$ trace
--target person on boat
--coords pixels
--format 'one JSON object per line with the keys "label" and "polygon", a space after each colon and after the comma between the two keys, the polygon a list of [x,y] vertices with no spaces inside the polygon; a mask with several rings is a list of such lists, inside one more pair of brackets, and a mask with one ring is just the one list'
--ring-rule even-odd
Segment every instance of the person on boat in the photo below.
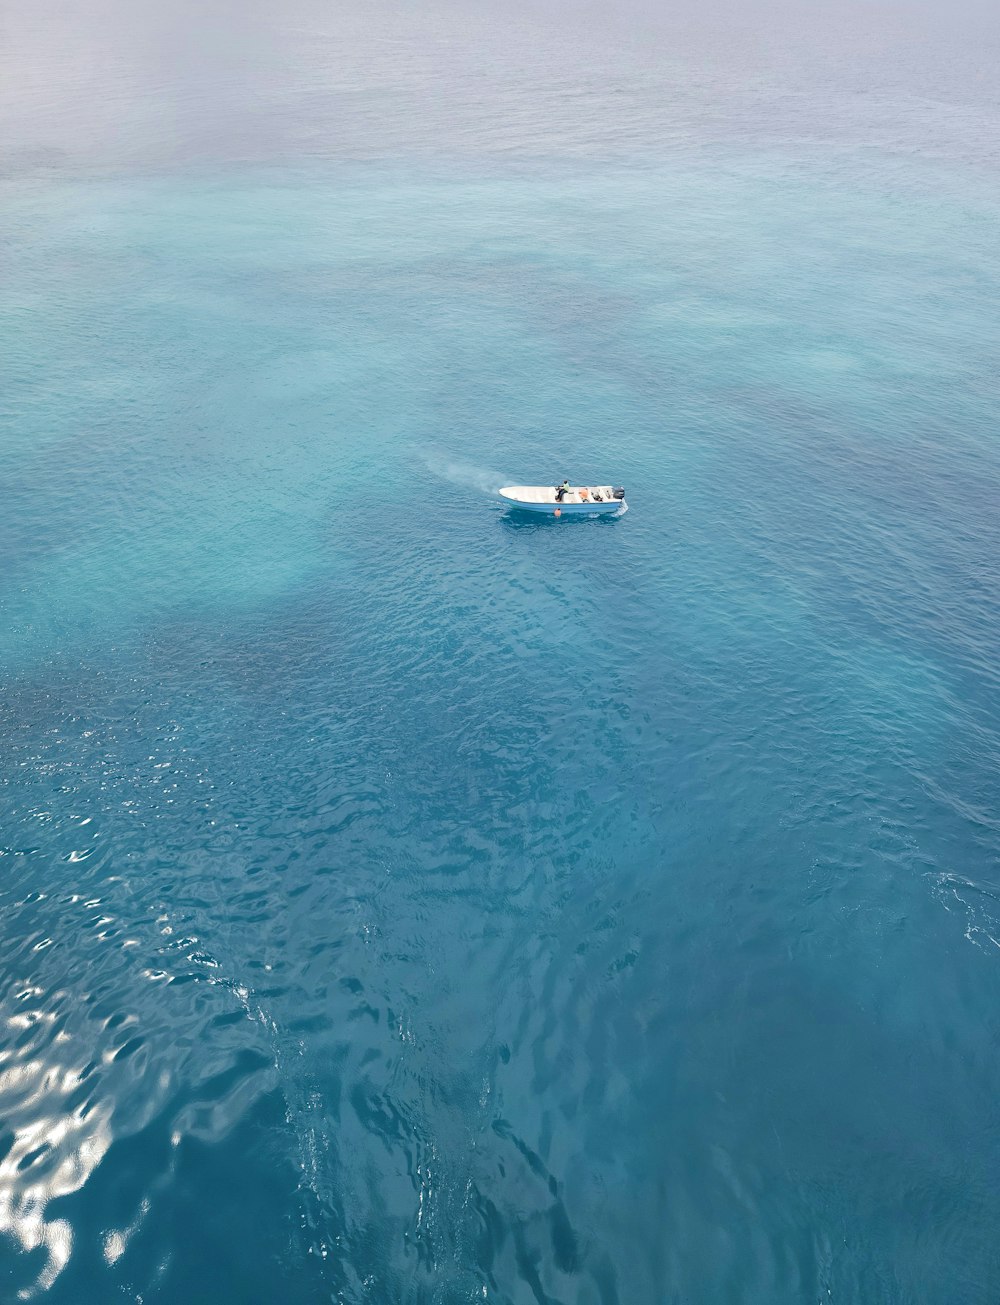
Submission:
{"label": "person on boat", "polygon": [[555,494],[556,501],[561,503],[563,501],[564,497],[570,490],[570,486],[568,480],[564,480],[561,485],[556,487]]}

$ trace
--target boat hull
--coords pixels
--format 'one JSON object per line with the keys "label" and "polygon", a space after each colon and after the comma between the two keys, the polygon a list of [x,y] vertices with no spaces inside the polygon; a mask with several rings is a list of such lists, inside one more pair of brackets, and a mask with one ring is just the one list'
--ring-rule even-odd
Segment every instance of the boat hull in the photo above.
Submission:
{"label": "boat hull", "polygon": [[501,495],[502,500],[509,506],[523,511],[553,516],[558,512],[561,516],[610,514],[620,510],[623,506],[624,500],[615,500],[602,502],[570,503],[542,503],[521,501]]}
{"label": "boat hull", "polygon": [[614,497],[612,486],[586,487],[572,487],[560,501],[556,497],[556,490],[548,486],[503,486],[498,492],[501,499],[510,507],[522,511],[551,516],[608,515],[620,512],[624,507],[624,499]]}

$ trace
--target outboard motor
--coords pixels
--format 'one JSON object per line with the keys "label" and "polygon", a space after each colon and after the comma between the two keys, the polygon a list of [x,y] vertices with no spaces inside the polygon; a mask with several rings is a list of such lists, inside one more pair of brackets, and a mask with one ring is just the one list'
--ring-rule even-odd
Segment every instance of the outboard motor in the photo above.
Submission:
{"label": "outboard motor", "polygon": [[625,491],[623,487],[618,487],[613,489],[612,496],[615,499],[620,501],[625,499]]}

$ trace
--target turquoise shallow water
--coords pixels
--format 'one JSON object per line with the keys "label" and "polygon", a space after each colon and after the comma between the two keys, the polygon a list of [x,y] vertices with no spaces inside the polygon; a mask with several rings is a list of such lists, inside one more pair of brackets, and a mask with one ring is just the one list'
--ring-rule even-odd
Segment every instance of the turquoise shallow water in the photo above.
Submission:
{"label": "turquoise shallow water", "polygon": [[[112,145],[104,133],[139,58],[122,36],[105,101],[84,113],[90,70],[54,105],[24,72],[18,104],[46,108],[7,164],[0,527],[0,1298],[60,1301],[657,1305],[666,1302],[994,1302],[1000,1292],[997,1016],[1000,981],[998,376],[999,192],[988,166],[990,94],[904,95],[898,65],[871,107],[872,88],[724,80],[709,123],[710,75],[689,70],[674,112],[657,99],[640,41],[553,55],[518,29],[496,47],[446,13],[433,32],[376,28],[334,89],[316,89],[328,56],[316,15],[303,6],[257,118],[195,61],[177,59],[171,116],[130,113]],[[624,482],[631,510],[619,520],[538,522],[502,512],[494,488],[564,477]],[[225,45],[213,73],[250,57]],[[194,129],[215,97],[214,133]]]}

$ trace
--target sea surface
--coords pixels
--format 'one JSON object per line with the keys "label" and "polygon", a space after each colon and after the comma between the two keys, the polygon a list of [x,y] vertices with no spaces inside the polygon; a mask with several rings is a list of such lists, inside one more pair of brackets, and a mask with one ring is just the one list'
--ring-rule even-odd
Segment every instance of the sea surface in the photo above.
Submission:
{"label": "sea surface", "polygon": [[[0,42],[0,1300],[89,1305],[996,1305],[1000,1291],[1000,28],[992,7],[709,5],[361,4],[6,0]],[[623,483],[630,511],[616,519],[538,521],[502,510],[497,487],[562,481]]]}

